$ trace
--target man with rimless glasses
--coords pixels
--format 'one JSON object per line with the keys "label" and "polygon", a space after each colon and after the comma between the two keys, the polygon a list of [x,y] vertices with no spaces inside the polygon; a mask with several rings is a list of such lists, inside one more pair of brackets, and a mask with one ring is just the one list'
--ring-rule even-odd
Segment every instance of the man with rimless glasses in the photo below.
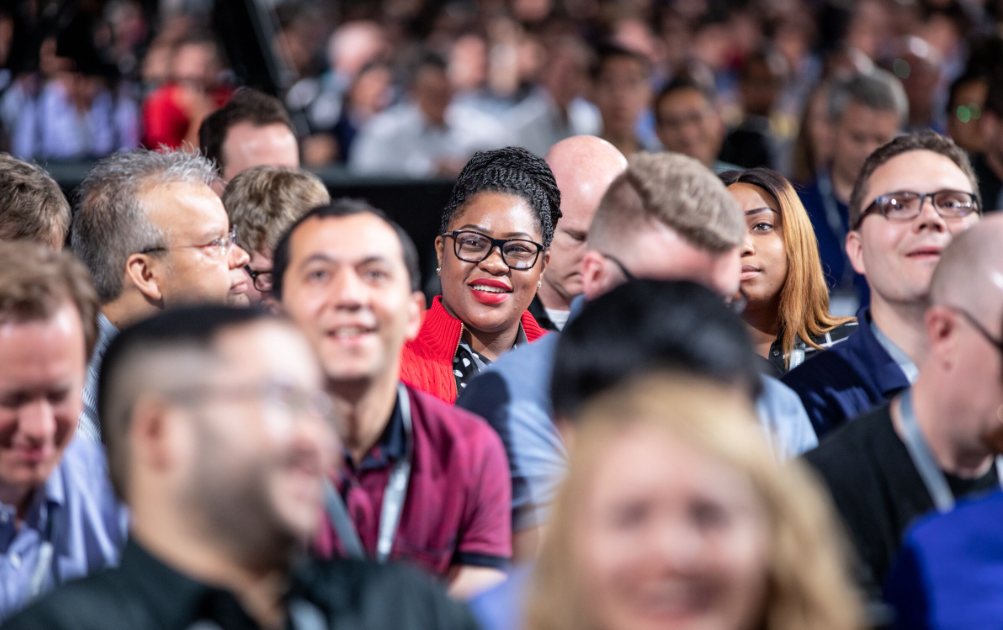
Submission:
{"label": "man with rimless glasses", "polygon": [[795,369],[783,379],[800,396],[820,438],[850,418],[873,409],[915,381],[930,348],[924,329],[924,314],[928,305],[931,277],[943,251],[954,237],[979,222],[982,210],[975,177],[967,156],[953,141],[930,131],[898,138],[869,155],[851,194],[849,210],[850,228],[846,242],[847,255],[854,269],[865,277],[871,293],[871,305],[858,311],[859,330],[843,344]]}
{"label": "man with rimless glasses", "polygon": [[204,302],[223,303],[231,295],[245,294],[251,282],[242,268],[249,262],[248,254],[234,244],[235,235],[220,199],[210,187],[217,174],[212,164],[198,154],[181,151],[158,152],[138,150],[116,154],[98,163],[80,187],[80,202],[71,224],[71,249],[90,271],[101,305],[98,341],[90,362],[84,393],[84,409],[80,419],[80,435],[95,440],[101,438],[96,405],[96,381],[105,350],[119,329],[178,304]]}

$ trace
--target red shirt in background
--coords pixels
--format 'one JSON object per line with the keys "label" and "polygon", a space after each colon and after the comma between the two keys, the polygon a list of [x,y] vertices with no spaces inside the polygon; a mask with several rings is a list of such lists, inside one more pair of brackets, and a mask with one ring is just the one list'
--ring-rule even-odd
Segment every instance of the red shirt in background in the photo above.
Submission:
{"label": "red shirt in background", "polygon": [[[142,145],[150,149],[158,149],[162,145],[172,149],[178,149],[187,136],[192,122],[180,104],[179,94],[181,87],[175,83],[169,83],[155,90],[144,102],[142,112],[143,133]],[[211,99],[218,109],[224,105],[233,93],[230,87],[219,87],[212,90]]]}

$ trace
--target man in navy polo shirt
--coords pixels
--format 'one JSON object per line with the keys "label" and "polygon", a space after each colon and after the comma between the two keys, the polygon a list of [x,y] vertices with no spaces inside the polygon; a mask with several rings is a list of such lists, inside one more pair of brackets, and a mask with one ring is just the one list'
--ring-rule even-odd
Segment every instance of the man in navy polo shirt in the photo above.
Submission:
{"label": "man in navy polo shirt", "polygon": [[417,335],[424,306],[415,247],[403,230],[375,209],[361,202],[343,200],[314,210],[295,223],[276,247],[273,278],[275,297],[306,332],[318,352],[327,377],[327,390],[345,422],[339,429],[346,452],[340,479],[329,488],[325,509],[329,516],[316,544],[321,555],[344,555],[409,561],[446,580],[453,595],[466,596],[501,581],[511,553],[510,484],[507,461],[501,440],[482,419],[399,383],[399,356],[404,343]]}
{"label": "man in navy polo shirt", "polygon": [[869,156],[854,187],[849,206],[851,228],[846,241],[846,251],[853,268],[867,279],[872,303],[858,312],[859,330],[847,340],[789,372],[782,380],[799,394],[820,439],[850,418],[874,408],[914,382],[929,348],[924,326],[931,276],[942,251],[954,237],[979,221],[981,209],[978,201],[976,180],[966,154],[950,139],[929,131],[897,138]]}

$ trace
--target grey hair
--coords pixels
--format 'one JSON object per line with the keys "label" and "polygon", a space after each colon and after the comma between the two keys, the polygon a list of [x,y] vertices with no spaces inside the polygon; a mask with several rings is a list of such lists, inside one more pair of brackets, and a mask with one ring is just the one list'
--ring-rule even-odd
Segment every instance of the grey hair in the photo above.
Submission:
{"label": "grey hair", "polygon": [[71,249],[90,271],[102,306],[117,299],[122,291],[125,266],[129,256],[135,253],[168,245],[165,233],[148,219],[142,196],[154,187],[175,183],[211,186],[217,176],[216,166],[196,152],[184,150],[164,150],[160,152],[138,149],[115,154],[99,162],[83,181],[78,192],[78,207],[71,224]]}
{"label": "grey hair", "polygon": [[835,121],[839,120],[850,102],[856,102],[872,109],[884,112],[894,112],[898,114],[900,121],[904,121],[908,114],[908,101],[902,85],[898,78],[886,71],[878,68],[874,68],[867,72],[856,73],[833,81],[831,85],[828,107],[828,113],[831,120]]}

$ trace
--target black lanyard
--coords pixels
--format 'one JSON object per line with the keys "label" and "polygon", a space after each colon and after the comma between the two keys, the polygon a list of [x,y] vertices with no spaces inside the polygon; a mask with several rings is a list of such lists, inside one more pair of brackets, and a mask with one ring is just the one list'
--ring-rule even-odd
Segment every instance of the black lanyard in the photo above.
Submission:
{"label": "black lanyard", "polygon": [[[403,384],[399,384],[397,394],[405,432],[406,448],[405,456],[394,464],[389,475],[382,503],[376,552],[376,562],[384,563],[389,557],[400,521],[408,486],[413,454],[413,433],[410,404],[407,392]],[[329,479],[325,484],[325,507],[347,556],[353,558],[365,558],[365,551],[342,497]]]}
{"label": "black lanyard", "polygon": [[[902,393],[900,400],[900,414],[904,431],[903,440],[911,459],[936,507],[938,512],[943,513],[951,511],[955,504],[955,498],[943,473],[936,463],[927,443],[920,430],[914,412],[911,397],[911,390],[907,390]],[[1003,488],[1003,457],[997,456],[995,462],[997,474],[1001,488]]]}

